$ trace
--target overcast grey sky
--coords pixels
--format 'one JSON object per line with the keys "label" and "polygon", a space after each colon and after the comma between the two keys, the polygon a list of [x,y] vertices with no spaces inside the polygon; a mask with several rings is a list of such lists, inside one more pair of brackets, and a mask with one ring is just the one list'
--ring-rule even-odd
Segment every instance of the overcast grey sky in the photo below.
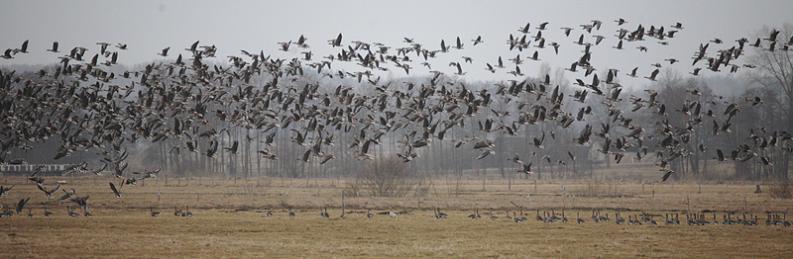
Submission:
{"label": "overcast grey sky", "polygon": [[[475,79],[490,79],[494,77],[484,70],[484,62],[494,63],[497,57],[512,58],[518,53],[507,51],[506,41],[510,33],[517,34],[516,28],[530,21],[533,27],[544,21],[550,22],[550,30],[543,35],[550,41],[557,41],[562,45],[559,56],[552,55],[552,49],[541,50],[540,58],[554,66],[567,66],[581,55],[581,48],[571,43],[582,33],[578,26],[596,18],[604,22],[603,30],[592,33],[608,37],[601,45],[593,49],[593,63],[598,67],[613,67],[626,71],[638,65],[642,74],[650,72],[650,64],[672,57],[685,61],[672,67],[688,71],[689,59],[699,43],[718,37],[730,43],[739,37],[750,36],[765,25],[778,27],[785,23],[793,23],[793,1],[739,1],[735,0],[691,1],[425,1],[414,0],[394,1],[106,1],[83,0],[73,1],[5,0],[0,9],[0,22],[3,26],[3,35],[0,39],[0,49],[19,47],[22,41],[29,39],[32,53],[18,56],[13,60],[0,60],[0,64],[37,64],[55,62],[58,55],[43,51],[59,40],[62,53],[75,46],[83,46],[96,49],[99,41],[128,43],[129,50],[121,54],[120,63],[136,64],[153,60],[160,49],[169,46],[180,51],[197,39],[203,44],[216,44],[219,49],[219,57],[238,54],[241,49],[277,54],[275,42],[295,40],[303,33],[316,54],[327,55],[331,51],[326,41],[343,32],[345,44],[352,40],[381,42],[393,46],[401,46],[402,37],[410,37],[432,49],[438,49],[441,38],[450,43],[459,35],[465,42],[467,47],[433,63],[433,69],[452,72],[447,61],[458,60],[460,55],[474,57],[474,64],[463,65],[469,77]],[[670,27],[676,21],[682,22],[685,28],[666,47],[650,41],[637,44],[649,47],[649,53],[639,53],[634,47],[621,51],[614,51],[616,24],[612,21],[620,17],[629,21],[624,27],[633,31],[638,24]],[[526,75],[536,75],[540,62],[529,61],[522,67]],[[480,34],[486,43],[473,48],[469,41]],[[565,26],[577,29],[566,39],[559,28]],[[416,73],[427,72],[416,62]],[[510,78],[502,70],[496,77]],[[394,71],[392,75],[401,76],[402,72]]]}

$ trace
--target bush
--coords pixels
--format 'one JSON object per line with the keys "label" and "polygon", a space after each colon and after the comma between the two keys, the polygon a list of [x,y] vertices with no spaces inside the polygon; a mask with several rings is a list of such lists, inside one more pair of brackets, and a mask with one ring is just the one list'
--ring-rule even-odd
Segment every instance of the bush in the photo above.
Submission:
{"label": "bush", "polygon": [[389,197],[404,197],[417,186],[422,182],[412,175],[407,168],[407,164],[396,158],[386,158],[381,160],[376,160],[368,164],[363,170],[358,173],[355,186],[351,186],[353,190],[362,189],[369,191],[372,196]]}
{"label": "bush", "polygon": [[608,182],[604,184],[602,181],[594,180],[587,183],[586,188],[582,190],[572,191],[570,192],[573,194],[580,197],[592,197],[607,198],[626,197],[630,196],[619,189],[620,184],[613,182]]}
{"label": "bush", "polygon": [[358,197],[363,196],[362,191],[363,185],[360,179],[361,178],[356,178],[354,181],[349,183],[347,188],[344,191],[345,195],[351,197]]}
{"label": "bush", "polygon": [[779,183],[773,184],[769,186],[769,193],[772,198],[785,199],[793,198],[793,184],[787,181],[784,181]]}

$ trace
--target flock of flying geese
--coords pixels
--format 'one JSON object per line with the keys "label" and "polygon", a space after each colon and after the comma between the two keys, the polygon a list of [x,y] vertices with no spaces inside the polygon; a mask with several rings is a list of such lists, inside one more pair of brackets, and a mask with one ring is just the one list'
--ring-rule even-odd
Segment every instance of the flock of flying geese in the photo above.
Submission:
{"label": "flock of flying geese", "polygon": [[[695,151],[687,148],[696,127],[712,122],[714,134],[729,133],[735,116],[740,111],[763,103],[759,97],[741,102],[712,104],[726,106],[723,111],[703,110],[703,103],[693,98],[680,107],[668,107],[656,99],[658,92],[645,89],[646,96],[623,97],[619,71],[626,68],[628,77],[639,77],[639,67],[627,68],[594,67],[593,52],[612,39],[617,50],[638,49],[639,53],[652,50],[651,41],[664,47],[684,29],[680,22],[670,26],[640,25],[628,30],[629,20],[614,20],[618,28],[613,38],[599,34],[604,23],[598,19],[579,26],[580,30],[565,26],[556,34],[547,21],[535,27],[528,23],[508,36],[507,47],[516,56],[507,60],[500,57],[484,64],[486,71],[512,74],[515,79],[495,83],[486,88],[475,89],[459,79],[474,59],[463,55],[449,65],[451,71],[433,70],[431,61],[437,57],[463,51],[468,45],[459,36],[449,45],[442,39],[437,49],[405,37],[403,46],[395,47],[376,42],[348,41],[340,34],[327,41],[335,53],[317,59],[310,49],[308,38],[302,35],[295,41],[278,42],[279,50],[298,57],[275,58],[262,51],[241,50],[241,54],[227,57],[228,63],[216,62],[217,47],[196,41],[179,53],[168,47],[156,54],[163,58],[137,70],[119,70],[118,60],[128,48],[127,44],[98,42],[98,52],[79,45],[63,51],[55,41],[47,51],[58,54],[59,64],[43,68],[34,74],[18,74],[14,71],[0,70],[0,162],[20,162],[6,159],[7,154],[33,149],[36,144],[55,138],[60,145],[53,159],[57,160],[76,152],[96,152],[102,160],[91,161],[95,169],[84,163],[68,169],[66,174],[85,175],[111,173],[119,179],[119,183],[109,182],[109,189],[120,199],[123,189],[143,179],[155,177],[159,171],[129,172],[125,146],[142,141],[179,143],[170,153],[198,153],[215,159],[223,136],[229,136],[231,127],[254,129],[266,136],[259,154],[268,159],[279,159],[272,147],[277,134],[287,134],[294,145],[305,149],[301,162],[325,164],[337,157],[327,150],[339,133],[355,138],[349,146],[360,160],[372,159],[371,149],[388,137],[399,139],[400,149],[395,155],[407,162],[417,159],[421,148],[446,139],[448,133],[467,124],[478,125],[479,132],[454,139],[455,147],[470,146],[483,159],[495,153],[494,135],[514,135],[530,126],[543,124],[561,129],[579,129],[578,136],[570,141],[580,146],[601,142],[599,151],[620,161],[625,153],[635,153],[639,161],[654,151],[664,182],[674,173],[668,162],[686,157],[695,152],[711,152],[701,143]],[[736,72],[740,67],[753,68],[752,64],[740,63],[747,47],[770,52],[788,51],[793,41],[782,39],[778,30],[772,30],[768,37],[751,40],[743,37],[730,46],[726,41],[714,39],[699,46],[692,57],[692,75],[699,75],[703,70]],[[756,129],[749,142],[726,152],[715,150],[718,160],[757,161],[771,167],[774,163],[760,151],[774,147],[793,150],[793,137],[789,132]],[[521,64],[578,48],[582,53],[566,70],[578,79],[569,94],[548,76],[538,79],[527,78],[521,70]],[[420,81],[380,80],[379,71],[402,70],[407,74],[421,66],[425,66],[431,75]],[[645,129],[630,117],[635,112],[648,112],[658,119],[658,129]],[[61,184],[51,185],[35,173],[28,178],[48,197],[57,192]],[[87,197],[66,190],[59,201],[71,201],[89,215]],[[593,105],[602,105],[608,112],[608,120],[596,125],[585,120],[592,116]],[[30,42],[24,41],[20,47],[7,49],[1,58],[11,59],[31,51]],[[520,173],[532,174],[532,159],[516,156],[512,160]],[[319,80],[324,77],[355,81],[358,85],[323,86]],[[669,114],[677,112],[688,115],[684,126],[676,126],[668,120]],[[551,129],[534,138],[534,145],[541,151],[546,133],[556,139],[555,131]],[[655,82],[663,65],[659,61],[644,78]],[[354,72],[331,68],[340,63],[357,68]],[[224,150],[237,155],[239,142],[235,141]],[[304,70],[315,71],[321,78],[311,82]],[[478,36],[471,40],[472,48],[484,43],[484,38]],[[630,112],[618,108],[626,100],[634,107]],[[20,213],[29,199],[19,200],[16,211]],[[560,44],[567,37],[574,37],[572,47]],[[500,110],[494,106],[498,102],[508,104],[510,108]],[[576,160],[572,152],[558,161]],[[671,57],[663,61],[672,64],[683,61]],[[602,81],[594,71],[604,71],[606,76]],[[697,97],[702,93],[692,89],[690,97]],[[6,193],[12,188],[0,187],[0,193]]]}
{"label": "flock of flying geese", "polygon": [[[92,214],[88,204],[89,195],[81,196],[77,195],[76,189],[71,188],[70,190],[62,190],[63,194],[54,200],[57,204],[67,204],[66,208],[67,214],[72,217],[76,217],[81,215],[86,216],[91,216]],[[15,214],[21,215],[27,208],[27,216],[33,217],[32,207],[27,206],[31,198],[27,197],[19,200],[15,206],[9,206],[5,204],[0,204],[0,217],[9,217]],[[40,181],[36,183],[38,189],[42,191],[46,196],[48,201],[52,199],[54,194],[60,189],[61,185],[60,183],[51,189],[44,187]],[[48,207],[49,202],[41,202],[44,217],[48,217],[54,214]],[[5,187],[0,185],[0,198],[7,195],[15,186]],[[80,208],[81,212],[77,212],[76,208]]]}

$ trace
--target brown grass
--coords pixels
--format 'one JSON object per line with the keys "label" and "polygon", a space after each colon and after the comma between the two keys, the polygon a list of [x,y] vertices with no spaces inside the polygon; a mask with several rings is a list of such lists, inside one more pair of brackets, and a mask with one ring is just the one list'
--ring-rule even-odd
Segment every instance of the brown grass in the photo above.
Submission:
{"label": "brown grass", "polygon": [[[124,199],[115,199],[106,184],[111,178],[69,178],[68,188],[74,188],[82,195],[89,194],[94,216],[73,218],[66,216],[65,207],[47,201],[43,194],[20,178],[5,178],[3,185],[18,184],[9,195],[0,199],[0,203],[10,205],[23,197],[31,197],[34,217],[18,216],[0,219],[0,257],[270,257],[393,257],[519,257],[561,257],[570,258],[593,257],[694,257],[793,257],[793,228],[762,225],[766,210],[784,211],[793,206],[792,199],[772,199],[768,193],[754,194],[754,183],[710,184],[670,184],[607,181],[591,182],[540,181],[535,188],[534,180],[517,180],[509,191],[505,181],[488,179],[482,191],[482,181],[475,179],[464,180],[459,193],[454,191],[455,183],[433,178],[428,194],[398,198],[372,197],[346,197],[347,217],[339,220],[341,192],[350,185],[345,180],[253,179],[232,181],[212,179],[171,179],[146,182],[144,186],[123,187]],[[613,215],[613,208],[632,210],[624,215],[635,215],[642,211],[662,214],[669,211],[702,210],[753,212],[760,216],[761,226],[648,226],[617,225],[613,223],[587,224],[562,223],[546,224],[534,220],[534,209],[567,208],[566,215],[573,220],[578,207],[582,217],[589,219],[591,208],[604,208]],[[364,215],[368,207],[378,211],[392,209],[410,212],[395,219],[380,215],[369,221]],[[517,224],[503,216],[508,211],[517,211],[513,203],[526,208],[530,222]],[[470,220],[466,217],[476,207],[484,216],[492,208],[499,219]],[[191,218],[174,217],[172,211],[175,206],[190,206],[195,215]],[[448,220],[433,220],[431,210],[438,206],[450,215]],[[320,219],[318,208],[328,206],[332,219]],[[162,216],[155,218],[148,216],[149,206],[161,208]],[[57,215],[47,218],[40,214],[44,203]],[[286,207],[296,208],[298,216],[292,219],[286,216]],[[268,208],[274,209],[275,216],[266,219],[260,212]]]}
{"label": "brown grass", "polygon": [[771,184],[768,189],[771,196],[771,197],[775,198],[784,199],[788,199],[793,198],[793,183],[789,182],[783,182],[779,183]]}

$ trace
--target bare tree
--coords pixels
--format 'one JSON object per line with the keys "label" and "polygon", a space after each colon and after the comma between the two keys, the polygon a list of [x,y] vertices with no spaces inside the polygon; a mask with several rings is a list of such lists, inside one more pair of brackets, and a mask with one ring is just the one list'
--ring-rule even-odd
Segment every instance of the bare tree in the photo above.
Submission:
{"label": "bare tree", "polygon": [[393,157],[375,160],[358,173],[358,177],[359,183],[363,184],[365,189],[369,190],[373,196],[396,197],[402,197],[408,194],[414,187],[420,183],[420,180],[410,174],[406,164],[398,159]]}
{"label": "bare tree", "polygon": [[[784,95],[784,99],[779,107],[785,112],[782,112],[782,117],[783,124],[781,130],[793,128],[793,54],[789,51],[771,49],[770,46],[756,49],[750,56],[750,62],[757,67],[750,75],[751,80],[767,88],[779,89]],[[779,35],[777,37],[778,44],[782,45],[787,44],[786,40],[793,36],[793,24],[786,23],[779,29],[772,29],[766,28],[758,32],[758,38],[762,39],[768,36],[772,30],[780,30]],[[789,165],[791,153],[783,149],[779,150],[784,154],[772,154],[782,160],[777,161],[775,172],[780,178],[785,180],[789,179]],[[763,40],[763,44],[771,44],[769,41]]]}
{"label": "bare tree", "polygon": [[[758,48],[750,57],[750,62],[757,67],[753,77],[754,81],[764,86],[781,89],[789,102],[788,107],[793,101],[793,54],[789,51],[778,50],[772,51],[767,48]],[[778,38],[782,39],[782,44],[787,44],[784,41],[793,35],[793,24],[785,24],[780,31]],[[758,32],[758,37],[762,38],[769,33],[770,29],[765,29]]]}

